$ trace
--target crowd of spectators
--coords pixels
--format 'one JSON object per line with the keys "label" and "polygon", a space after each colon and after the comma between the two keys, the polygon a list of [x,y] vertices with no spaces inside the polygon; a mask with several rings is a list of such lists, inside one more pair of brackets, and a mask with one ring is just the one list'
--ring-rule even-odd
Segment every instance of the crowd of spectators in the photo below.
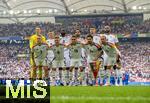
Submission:
{"label": "crowd of spectators", "polygon": [[29,78],[29,69],[30,65],[29,62],[29,58],[27,57],[19,57],[18,53],[19,54],[29,54],[29,50],[28,47],[26,47],[18,45],[0,45],[0,78],[11,78],[15,79],[24,78]]}
{"label": "crowd of spectators", "polygon": [[112,29],[112,33],[118,34],[122,34],[145,33],[149,33],[150,31],[150,20],[147,20],[143,22],[143,17],[139,15],[136,16],[109,16],[91,17],[84,17],[78,18],[80,17],[62,18],[56,18],[56,23],[44,22],[36,22],[22,23],[4,24],[0,24],[0,36],[29,36],[34,33],[35,27],[41,27],[42,31],[42,32],[45,36],[49,31],[53,31],[57,33],[61,33],[59,32],[63,29],[65,30],[67,34],[73,34],[76,29],[78,28],[81,30],[81,34],[83,34],[84,35],[89,33],[90,26],[91,27],[95,27],[99,33],[105,25],[110,25]]}
{"label": "crowd of spectators", "polygon": [[129,73],[130,75],[130,80],[133,81],[149,81],[150,83],[150,42],[129,42],[127,43],[121,43],[120,49],[122,54],[122,66],[123,70]]}

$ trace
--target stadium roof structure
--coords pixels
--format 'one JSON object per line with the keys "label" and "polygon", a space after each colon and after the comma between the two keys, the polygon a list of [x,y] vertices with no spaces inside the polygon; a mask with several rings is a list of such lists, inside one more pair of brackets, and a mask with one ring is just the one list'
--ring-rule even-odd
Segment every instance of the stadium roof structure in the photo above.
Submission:
{"label": "stadium roof structure", "polygon": [[19,21],[19,18],[23,18],[40,17],[46,17],[60,15],[67,15],[86,14],[101,14],[120,13],[150,13],[150,0],[0,0],[0,18],[6,18],[11,19],[15,21]]}

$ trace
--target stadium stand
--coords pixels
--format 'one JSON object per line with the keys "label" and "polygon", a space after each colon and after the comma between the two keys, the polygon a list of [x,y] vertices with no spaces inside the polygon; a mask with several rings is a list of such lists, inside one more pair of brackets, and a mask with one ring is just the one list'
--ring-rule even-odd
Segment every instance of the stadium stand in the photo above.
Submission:
{"label": "stadium stand", "polygon": [[[41,27],[42,29],[42,33],[46,35],[49,31],[54,31],[54,32],[59,34],[63,28],[65,30],[67,34],[73,34],[77,28],[80,28],[82,36],[83,35],[88,34],[89,32],[90,27],[97,27],[95,28],[99,31],[96,31],[100,33],[101,29],[106,25],[110,25],[112,29],[112,33],[117,34],[122,34],[145,33],[149,33],[150,31],[150,21],[149,19],[144,21],[143,23],[142,18],[142,16],[133,16],[135,17],[129,16],[122,17],[116,16],[118,17],[105,17],[89,18],[89,16],[86,20],[86,18],[75,19],[77,20],[73,22],[72,19],[66,23],[62,23],[66,21],[65,20],[63,21],[62,19],[61,23],[57,23],[43,22],[36,22],[22,23],[4,24],[0,24],[0,35],[1,37],[8,36],[29,36],[34,33],[34,28],[37,27]],[[59,18],[58,21],[59,22],[60,22]]]}

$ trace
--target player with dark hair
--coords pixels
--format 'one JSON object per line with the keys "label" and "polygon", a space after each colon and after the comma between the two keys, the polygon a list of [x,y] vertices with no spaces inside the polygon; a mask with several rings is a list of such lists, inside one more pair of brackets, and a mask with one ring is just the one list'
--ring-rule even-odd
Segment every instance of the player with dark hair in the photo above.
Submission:
{"label": "player with dark hair", "polygon": [[115,44],[108,42],[108,41],[105,35],[102,35],[101,37],[102,47],[103,51],[107,54],[104,55],[107,55],[107,58],[105,58],[104,63],[105,72],[106,72],[105,76],[107,77],[106,81],[106,85],[105,83],[106,87],[108,85],[110,85],[110,81],[111,71],[112,67],[116,64],[116,59],[118,54],[117,49],[115,45]]}
{"label": "player with dark hair", "polygon": [[90,84],[94,84],[95,86],[97,77],[99,71],[100,65],[100,63],[99,58],[100,58],[102,54],[102,50],[100,45],[93,42],[93,36],[92,35],[88,35],[87,38],[87,44],[84,45],[85,50],[88,57],[87,56],[87,61],[90,68],[90,70],[93,74],[94,75],[89,78],[93,80],[90,81]]}
{"label": "player with dark hair", "polygon": [[58,77],[61,85],[63,85],[63,71],[65,67],[64,62],[64,45],[60,43],[60,39],[59,35],[55,35],[55,44],[53,46],[52,45],[50,49],[52,50],[54,54],[54,58],[52,64],[52,77],[56,77],[55,78],[57,77],[56,71],[58,71]]}
{"label": "player with dark hair", "polygon": [[71,38],[71,42],[67,47],[69,50],[70,57],[71,59],[70,66],[71,72],[73,69],[73,73],[71,85],[79,85],[77,84],[78,82],[78,72],[79,68],[82,68],[82,61],[81,63],[82,58],[81,60],[82,54],[82,44],[78,42],[77,43],[77,39],[76,35],[73,35]]}
{"label": "player with dark hair", "polygon": [[[32,48],[32,59],[34,64],[38,70],[39,74],[38,72],[38,79],[44,79],[48,79],[48,70],[46,57],[47,55],[48,45],[46,43],[42,42],[42,38],[40,37],[37,38],[37,42]],[[42,76],[43,72],[42,74],[42,69],[44,69],[45,73],[44,78]]]}
{"label": "player with dark hair", "polygon": [[[119,78],[120,83],[119,81],[120,85],[122,85],[122,81],[120,80],[122,80],[121,65],[121,59],[120,61],[121,57],[120,59],[121,54],[119,50],[119,46],[118,42],[119,42],[117,37],[113,34],[111,34],[111,30],[110,25],[109,27],[108,25],[104,27],[104,29],[105,35],[108,40],[108,42],[113,43],[116,47],[116,51],[117,49],[118,54],[116,58],[116,64],[113,65],[113,68],[115,72],[116,77],[115,80],[115,85],[119,86],[118,85],[118,83],[117,82]],[[110,58],[106,55],[105,54],[104,59],[107,60],[107,58]]]}

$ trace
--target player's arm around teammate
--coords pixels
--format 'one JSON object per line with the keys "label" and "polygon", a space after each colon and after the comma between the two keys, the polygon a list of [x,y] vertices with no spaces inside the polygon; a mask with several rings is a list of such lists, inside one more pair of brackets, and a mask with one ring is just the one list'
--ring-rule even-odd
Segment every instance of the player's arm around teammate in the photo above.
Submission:
{"label": "player's arm around teammate", "polygon": [[32,50],[33,46],[37,44],[37,38],[41,38],[42,43],[43,42],[47,42],[46,41],[45,37],[41,34],[41,29],[38,27],[37,26],[35,30],[35,34],[33,34],[30,38],[30,51],[31,49],[30,61],[31,69],[30,76],[32,79],[36,79],[36,69],[37,69],[35,65],[35,62],[33,60],[33,54]]}
{"label": "player's arm around teammate", "polygon": [[92,35],[88,35],[87,38],[87,44],[85,45],[84,46],[85,49],[88,57],[87,59],[91,73],[90,72],[90,76],[92,72],[93,73],[93,77],[92,75],[91,78],[93,81],[92,85],[94,83],[95,84],[97,77],[97,76],[99,69],[100,61],[99,63],[99,58],[100,58],[102,54],[101,50],[101,46],[97,44],[96,45],[93,41],[93,36]]}
{"label": "player's arm around teammate", "polygon": [[105,74],[106,78],[107,76],[106,85],[110,85],[110,80],[111,70],[116,63],[116,58],[118,54],[117,55],[117,50],[115,46],[115,44],[111,43],[108,42],[106,37],[104,34],[102,37],[101,35],[102,48],[103,50],[106,54],[104,61]]}
{"label": "player's arm around teammate", "polygon": [[[62,44],[60,44],[60,37],[57,35],[55,35],[55,45],[51,47],[52,50],[54,54],[54,59],[52,63],[52,76],[54,79],[54,81],[59,79],[61,85],[63,85],[63,78],[64,80],[63,75],[63,71],[65,67],[64,62],[64,45]],[[57,69],[58,71],[58,76],[56,73]]]}
{"label": "player's arm around teammate", "polygon": [[68,47],[68,48],[70,52],[69,54],[70,54],[71,61],[70,66],[71,70],[70,68],[71,72],[73,71],[72,81],[73,85],[79,85],[77,84],[78,82],[78,76],[79,68],[82,68],[82,44],[77,41],[77,39],[76,35],[73,35],[71,38],[71,42],[69,46]]}

